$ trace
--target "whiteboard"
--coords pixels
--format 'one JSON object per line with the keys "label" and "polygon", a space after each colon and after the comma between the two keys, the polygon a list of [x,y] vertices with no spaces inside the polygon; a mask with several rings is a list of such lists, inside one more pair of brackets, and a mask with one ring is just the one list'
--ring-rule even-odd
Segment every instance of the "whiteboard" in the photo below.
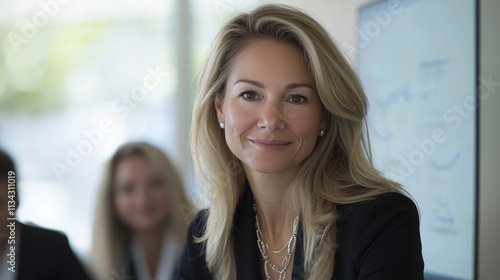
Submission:
{"label": "whiteboard", "polygon": [[374,163],[386,176],[402,184],[416,200],[421,216],[421,232],[426,279],[475,279],[476,247],[477,124],[476,15],[476,2],[471,0],[393,0],[378,2],[362,7],[359,12],[358,39],[356,47],[358,72],[369,101],[368,123]]}

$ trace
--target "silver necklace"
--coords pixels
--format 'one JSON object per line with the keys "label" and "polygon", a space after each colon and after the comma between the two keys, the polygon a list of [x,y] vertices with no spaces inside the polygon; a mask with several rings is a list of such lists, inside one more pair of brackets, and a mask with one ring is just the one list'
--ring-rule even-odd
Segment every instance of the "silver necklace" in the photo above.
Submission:
{"label": "silver necklace", "polygon": [[[264,269],[266,277],[266,280],[271,280],[268,269],[268,266],[273,270],[279,274],[279,280],[284,280],[286,276],[286,270],[289,266],[292,254],[295,248],[297,236],[297,226],[299,217],[299,213],[294,220],[292,236],[282,249],[278,250],[272,250],[268,245],[263,239],[263,235],[260,226],[258,216],[256,209],[255,203],[254,202],[253,207],[255,214],[256,224],[257,244],[264,261]],[[271,253],[278,254],[282,252],[287,248],[287,253],[281,263],[281,268],[270,262],[267,254],[266,247]]]}

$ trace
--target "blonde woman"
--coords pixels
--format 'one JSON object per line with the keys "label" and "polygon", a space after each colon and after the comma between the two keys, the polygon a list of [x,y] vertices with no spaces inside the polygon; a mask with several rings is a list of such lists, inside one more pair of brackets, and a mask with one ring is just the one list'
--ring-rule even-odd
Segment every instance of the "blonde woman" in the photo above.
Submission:
{"label": "blonde woman", "polygon": [[91,262],[94,273],[97,279],[137,279],[145,280],[162,279],[172,279],[185,238],[189,221],[184,220],[180,210],[189,206],[180,178],[176,171],[175,167],[161,150],[147,143],[130,143],[119,147],[110,160],[106,168],[99,193],[95,215],[92,253]]}
{"label": "blonde woman", "polygon": [[250,12],[236,15],[221,28],[200,74],[191,130],[191,145],[196,175],[210,202],[209,208],[200,212],[190,226],[176,279],[363,279],[398,280],[424,279],[418,214],[415,204],[403,194],[400,185],[381,176],[371,163],[369,145],[364,130],[367,101],[359,80],[326,31],[313,19],[302,11],[283,5],[263,5]]}

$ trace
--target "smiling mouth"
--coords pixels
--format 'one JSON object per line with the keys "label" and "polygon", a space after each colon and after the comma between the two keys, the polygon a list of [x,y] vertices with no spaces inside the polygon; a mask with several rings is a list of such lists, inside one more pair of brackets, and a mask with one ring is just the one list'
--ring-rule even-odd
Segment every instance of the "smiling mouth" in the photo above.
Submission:
{"label": "smiling mouth", "polygon": [[268,150],[276,150],[284,148],[293,142],[282,141],[278,140],[266,140],[256,139],[254,140],[250,140],[251,143],[257,147],[261,149]]}

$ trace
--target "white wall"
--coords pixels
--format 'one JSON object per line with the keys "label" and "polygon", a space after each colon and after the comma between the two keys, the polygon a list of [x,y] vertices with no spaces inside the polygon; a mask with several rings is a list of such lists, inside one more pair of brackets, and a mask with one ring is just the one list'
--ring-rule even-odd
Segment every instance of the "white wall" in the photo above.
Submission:
{"label": "white wall", "polygon": [[[491,96],[481,102],[480,151],[480,199],[479,268],[479,280],[486,280],[499,279],[500,270],[500,188],[500,88],[495,86],[495,90]],[[317,19],[329,32],[336,41],[347,50],[352,62],[355,58],[351,50],[356,41],[357,11],[361,5],[377,1],[369,0],[319,0],[315,1],[297,0],[290,0],[286,1],[261,1],[265,3],[280,3],[287,4],[301,8],[311,12]],[[481,0],[481,76],[486,78],[491,74],[494,82],[500,82],[500,56],[498,52],[500,48],[500,16],[500,0]]]}
{"label": "white wall", "polygon": [[358,9],[360,6],[375,1],[371,0],[316,0],[312,1],[302,0],[266,1],[264,0],[263,3],[280,3],[298,7],[307,11],[317,19],[327,30],[331,34],[335,41],[348,51],[350,59],[354,62],[354,57],[352,51],[356,41],[357,15]]}

